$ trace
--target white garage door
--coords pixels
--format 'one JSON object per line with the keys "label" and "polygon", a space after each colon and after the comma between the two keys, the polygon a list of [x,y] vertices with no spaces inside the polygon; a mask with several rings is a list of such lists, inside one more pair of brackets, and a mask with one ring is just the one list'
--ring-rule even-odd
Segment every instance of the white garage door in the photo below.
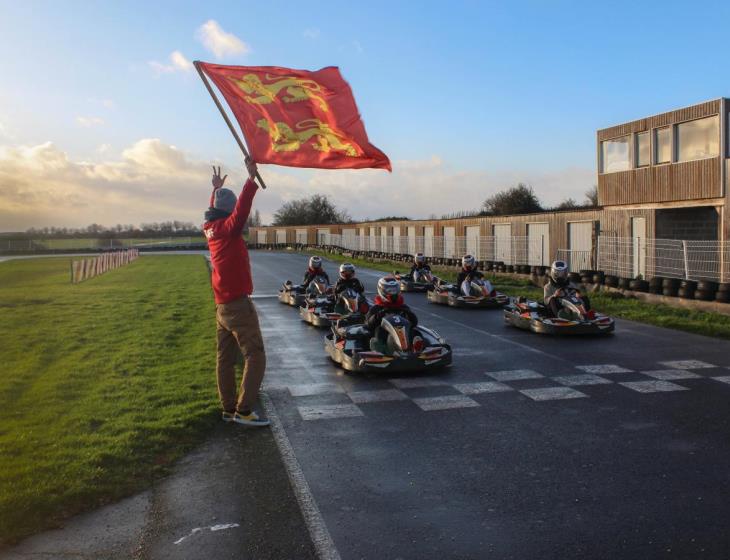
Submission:
{"label": "white garage door", "polygon": [[413,255],[417,252],[416,237],[416,230],[415,226],[410,226],[407,228],[408,242],[408,252]]}
{"label": "white garage door", "polygon": [[367,250],[367,229],[363,227],[362,226],[359,230],[359,250]]}
{"label": "white garage door", "polygon": [[296,243],[305,245],[308,244],[308,234],[307,229],[296,229]]}
{"label": "white garage door", "polygon": [[392,245],[393,249],[393,253],[399,254],[402,253],[401,234],[401,226],[393,226],[392,231],[392,235],[393,241]]}
{"label": "white garage door", "polygon": [[512,264],[511,238],[511,224],[495,224],[493,227],[495,250],[495,261],[500,261],[506,264]]}
{"label": "white garage door", "polygon": [[286,239],[286,230],[276,230],[276,243],[279,244],[285,244],[287,240]]}
{"label": "white garage door", "polygon": [[342,240],[341,244],[344,248],[352,250],[358,249],[357,244],[357,229],[353,228],[346,228],[342,230]]}
{"label": "white garage door", "polygon": [[387,227],[380,227],[380,251],[386,253],[390,253],[389,246],[389,240]]}
{"label": "white garage door", "polygon": [[376,227],[370,227],[369,236],[369,247],[368,247],[370,251],[375,251],[376,249]]}
{"label": "white garage door", "polygon": [[582,269],[589,269],[591,261],[593,222],[570,222],[568,225],[568,237],[570,253],[569,264],[571,272],[577,272]]}
{"label": "white garage door", "polygon": [[447,258],[454,258],[456,255],[456,244],[455,227],[445,227],[443,236],[444,246],[444,250],[443,255]]}
{"label": "white garage door", "polygon": [[265,230],[259,230],[257,233],[257,243],[262,244],[266,244],[267,234]]}
{"label": "white garage door", "polygon": [[327,227],[327,229],[317,229],[317,241],[319,245],[330,245],[330,231]]}
{"label": "white garage door", "polygon": [[426,257],[434,257],[434,226],[425,226],[424,229],[424,245],[423,252]]}
{"label": "white garage door", "polygon": [[481,260],[483,258],[480,252],[480,226],[468,226],[466,229],[466,253],[473,255],[477,260]]}
{"label": "white garage door", "polygon": [[527,225],[528,239],[528,264],[534,266],[549,266],[551,263],[550,246],[549,231],[549,223],[532,223]]}

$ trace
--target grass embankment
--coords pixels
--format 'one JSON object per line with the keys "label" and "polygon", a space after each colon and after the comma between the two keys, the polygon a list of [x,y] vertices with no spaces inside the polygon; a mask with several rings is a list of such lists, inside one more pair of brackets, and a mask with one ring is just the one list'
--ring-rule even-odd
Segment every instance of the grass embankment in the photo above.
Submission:
{"label": "grass embankment", "polygon": [[215,319],[207,269],[202,256],[161,256],[141,258],[129,265],[77,285],[69,284],[69,259],[44,259],[11,261],[0,264],[0,504],[0,540],[11,541],[56,523],[68,515],[120,498],[146,486],[201,439],[217,417],[214,379]]}
{"label": "grass embankment", "polygon": [[[610,316],[717,338],[730,339],[730,316],[716,313],[677,308],[662,304],[652,304],[614,293],[601,292],[590,294],[591,303],[595,309]],[[496,275],[487,273],[486,277],[501,291],[512,296],[523,296],[533,299],[542,298],[542,290],[534,286],[527,279],[506,275]],[[361,259],[355,259],[319,251],[311,251],[312,254],[318,254],[337,262],[352,262],[357,266],[367,267],[388,272],[396,270],[405,271],[410,268],[410,263],[391,261],[372,261]],[[438,276],[451,281],[456,280],[456,269],[450,267],[434,266],[434,271]]]}

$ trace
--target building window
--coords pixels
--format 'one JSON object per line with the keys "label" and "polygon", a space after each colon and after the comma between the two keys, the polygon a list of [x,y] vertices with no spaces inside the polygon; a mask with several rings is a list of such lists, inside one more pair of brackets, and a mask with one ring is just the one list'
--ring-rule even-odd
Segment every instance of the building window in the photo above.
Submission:
{"label": "building window", "polygon": [[601,142],[601,173],[609,173],[628,170],[631,168],[630,147],[630,136],[626,136]]}
{"label": "building window", "polygon": [[661,164],[671,162],[671,155],[672,151],[671,146],[672,136],[671,131],[671,127],[663,127],[655,130],[655,151],[654,164]]}
{"label": "building window", "polygon": [[677,125],[677,161],[688,161],[719,156],[719,116],[714,116],[683,123]]}
{"label": "building window", "polygon": [[636,148],[636,156],[635,154],[636,167],[642,167],[650,165],[650,156],[651,152],[650,147],[650,135],[648,131],[646,132],[638,133],[636,136],[636,140],[635,144]]}

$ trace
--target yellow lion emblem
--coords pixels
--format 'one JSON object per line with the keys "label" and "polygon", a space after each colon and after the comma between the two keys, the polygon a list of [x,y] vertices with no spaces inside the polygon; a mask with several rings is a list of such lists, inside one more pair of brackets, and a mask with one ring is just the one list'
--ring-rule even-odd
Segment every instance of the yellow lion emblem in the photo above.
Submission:
{"label": "yellow lion emblem", "polygon": [[280,92],[285,89],[287,95],[282,96],[282,100],[287,103],[306,101],[310,99],[314,100],[322,110],[328,112],[329,108],[323,96],[325,92],[320,84],[312,80],[286,76],[274,76],[266,74],[265,78],[269,83],[263,83],[257,74],[246,74],[240,79],[229,77],[245,94],[244,99],[253,104],[269,104],[275,101]]}
{"label": "yellow lion emblem", "polygon": [[296,132],[284,122],[270,123],[264,118],[256,122],[258,127],[268,132],[272,141],[272,149],[277,152],[295,151],[300,149],[310,139],[315,140],[309,145],[316,150],[324,152],[329,152],[333,150],[343,152],[348,156],[355,157],[359,156],[359,150],[356,145],[350,142],[340,133],[318,119],[306,119],[295,124]]}

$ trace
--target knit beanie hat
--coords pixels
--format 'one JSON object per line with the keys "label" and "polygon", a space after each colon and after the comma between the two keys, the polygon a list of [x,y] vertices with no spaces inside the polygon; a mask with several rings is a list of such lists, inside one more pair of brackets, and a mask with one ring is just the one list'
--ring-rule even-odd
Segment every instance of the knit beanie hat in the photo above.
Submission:
{"label": "knit beanie hat", "polygon": [[213,207],[217,209],[231,214],[236,206],[237,198],[232,190],[225,188],[220,188],[215,191]]}

